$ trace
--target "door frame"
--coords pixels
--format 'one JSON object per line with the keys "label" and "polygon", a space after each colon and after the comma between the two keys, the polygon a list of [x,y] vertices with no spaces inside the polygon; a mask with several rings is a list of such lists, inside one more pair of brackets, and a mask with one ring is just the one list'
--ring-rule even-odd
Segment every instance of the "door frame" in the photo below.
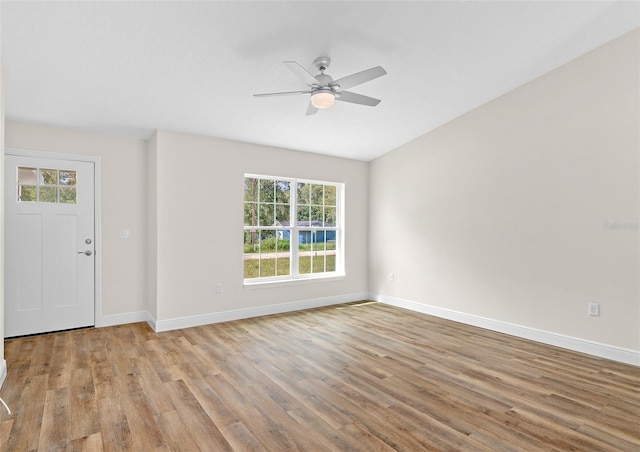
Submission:
{"label": "door frame", "polygon": [[[20,157],[29,157],[59,160],[68,160],[84,162],[89,162],[94,164],[94,227],[95,231],[94,243],[95,247],[94,276],[94,325],[97,327],[101,322],[99,321],[102,312],[101,287],[101,254],[102,256],[101,224],[101,157],[97,156],[31,150],[8,147],[5,146],[3,160],[5,155],[10,155]],[[3,176],[3,184],[5,183]]]}

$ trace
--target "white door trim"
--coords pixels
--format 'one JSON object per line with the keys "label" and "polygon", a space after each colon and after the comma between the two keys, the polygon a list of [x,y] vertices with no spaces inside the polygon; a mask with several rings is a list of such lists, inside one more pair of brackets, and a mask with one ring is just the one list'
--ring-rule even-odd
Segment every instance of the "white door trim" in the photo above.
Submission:
{"label": "white door trim", "polygon": [[95,252],[94,283],[94,324],[97,326],[102,315],[101,284],[101,259],[102,253],[101,244],[102,244],[101,235],[101,157],[94,156],[30,150],[5,147],[4,154],[23,157],[30,157],[63,160],[70,160],[84,162],[92,162],[94,165],[94,180],[95,188],[94,193],[95,237],[94,241],[95,247]]}

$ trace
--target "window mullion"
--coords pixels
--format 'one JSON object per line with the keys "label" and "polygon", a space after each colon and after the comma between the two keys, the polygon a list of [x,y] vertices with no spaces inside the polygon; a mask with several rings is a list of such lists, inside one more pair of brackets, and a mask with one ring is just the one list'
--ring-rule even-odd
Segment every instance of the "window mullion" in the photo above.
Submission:
{"label": "window mullion", "polygon": [[290,236],[290,247],[291,257],[290,261],[292,277],[297,278],[299,275],[298,271],[299,267],[298,263],[299,237],[297,222],[297,180],[291,180],[290,201],[290,225],[291,229]]}

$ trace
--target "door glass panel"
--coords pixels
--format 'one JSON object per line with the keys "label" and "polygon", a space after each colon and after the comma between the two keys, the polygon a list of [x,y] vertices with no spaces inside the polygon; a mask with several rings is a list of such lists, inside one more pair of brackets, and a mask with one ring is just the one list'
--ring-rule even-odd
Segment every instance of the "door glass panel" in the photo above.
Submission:
{"label": "door glass panel", "polygon": [[18,202],[37,202],[37,186],[24,185],[26,186],[18,186]]}
{"label": "door glass panel", "polygon": [[70,186],[75,186],[76,184],[76,171],[64,170],[60,170],[59,173],[59,185]]}
{"label": "door glass panel", "polygon": [[37,172],[37,168],[19,167],[17,172],[18,176],[17,178],[18,184],[32,185],[36,185],[37,181],[36,176]]}
{"label": "door glass panel", "polygon": [[39,201],[42,202],[53,203],[57,202],[57,187],[52,187],[40,186]]}
{"label": "door glass panel", "polygon": [[58,171],[55,169],[44,169],[40,168],[40,183],[46,185],[57,185],[58,181]]}
{"label": "door glass panel", "polygon": [[59,192],[59,202],[62,203],[69,203],[74,204],[77,202],[76,193],[76,188],[68,187],[60,187]]}

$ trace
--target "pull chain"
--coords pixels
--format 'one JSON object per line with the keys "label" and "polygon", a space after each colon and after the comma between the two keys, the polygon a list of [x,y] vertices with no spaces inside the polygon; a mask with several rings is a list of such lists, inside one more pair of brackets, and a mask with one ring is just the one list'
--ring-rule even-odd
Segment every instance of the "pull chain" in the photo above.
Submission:
{"label": "pull chain", "polygon": [[8,406],[4,400],[0,397],[0,401],[7,411],[10,416],[11,414],[11,412]]}

